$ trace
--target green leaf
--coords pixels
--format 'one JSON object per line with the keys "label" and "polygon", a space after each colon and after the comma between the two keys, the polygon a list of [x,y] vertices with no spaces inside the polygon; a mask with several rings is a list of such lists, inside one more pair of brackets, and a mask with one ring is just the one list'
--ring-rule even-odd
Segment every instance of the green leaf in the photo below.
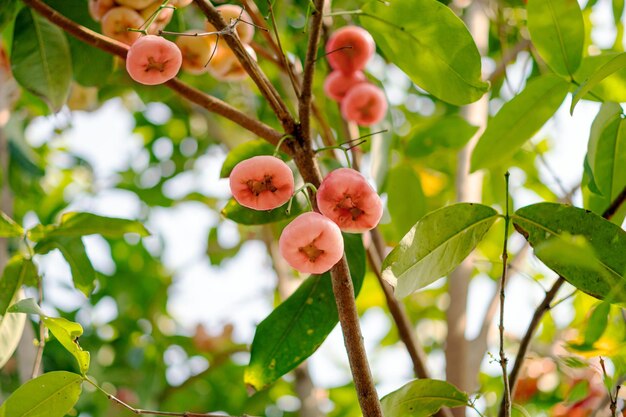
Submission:
{"label": "green leaf", "polygon": [[453,115],[436,120],[433,125],[425,129],[420,126],[408,135],[412,138],[408,141],[405,154],[410,157],[417,158],[427,156],[441,148],[450,149],[458,149],[464,146],[474,135],[477,131],[478,127],[470,124],[464,119],[457,115]]}
{"label": "green leaf", "polygon": [[392,220],[392,224],[396,231],[398,237],[404,236],[419,219],[426,213],[427,209],[426,199],[422,190],[421,181],[410,163],[402,163],[390,170],[386,189],[388,196],[388,207]]}
{"label": "green leaf", "polygon": [[38,226],[29,232],[29,237],[36,242],[45,238],[60,237],[79,237],[87,235],[98,234],[108,238],[122,238],[125,234],[132,233],[138,234],[143,237],[150,235],[146,228],[138,221],[116,218],[105,217],[89,213],[84,213],[70,212],[63,215],[59,225],[51,226]]}
{"label": "green leaf", "polygon": [[359,21],[371,33],[377,44],[388,60],[394,63],[407,74],[412,81],[433,95],[451,104],[462,105],[477,101],[488,89],[488,84],[481,80],[481,62],[480,55],[471,35],[462,21],[446,6],[435,0],[411,0],[384,2],[373,0],[363,6]]}
{"label": "green leaf", "polygon": [[80,238],[62,237],[52,237],[41,241],[34,247],[37,254],[46,254],[55,249],[59,249],[62,254],[68,263],[70,267],[74,284],[76,288],[82,292],[88,297],[93,290],[95,285],[96,273],[87,255],[84,244]]}
{"label": "green leaf", "polygon": [[552,70],[561,76],[572,77],[581,63],[585,34],[582,12],[576,0],[528,0],[527,8],[528,18],[528,28],[531,39],[539,54]]}
{"label": "green leaf", "polygon": [[0,211],[0,238],[16,237],[20,237],[23,235],[24,231],[20,225],[13,220],[5,213]]}
{"label": "green leaf", "polygon": [[27,382],[12,393],[10,397],[0,406],[0,417],[64,417],[75,405],[81,393],[83,379],[80,375],[63,371],[56,371],[47,373]]}
{"label": "green leaf", "polygon": [[[597,101],[605,101],[622,102],[626,101],[626,67],[615,72],[596,84],[587,94],[580,97],[586,100]],[[582,84],[595,74],[595,72],[621,54],[613,52],[606,52],[599,55],[589,56],[584,57],[581,66],[574,76],[575,83]]]}
{"label": "green leaf", "polygon": [[[238,163],[249,158],[260,155],[273,155],[275,150],[275,146],[262,139],[248,141],[235,147],[228,153],[220,172],[220,178],[227,178]],[[277,155],[286,162],[288,158],[287,155],[281,152]]]}
{"label": "green leaf", "polygon": [[599,340],[604,333],[607,327],[610,310],[610,303],[606,302],[602,302],[595,307],[591,314],[585,330],[584,339],[584,344],[587,346],[593,346],[594,343]]}
{"label": "green leaf", "polygon": [[19,301],[11,306],[7,311],[13,313],[19,313],[32,314],[37,315],[41,317],[46,317],[45,313],[41,309],[37,303],[34,298],[28,298]]}
{"label": "green leaf", "polygon": [[[262,389],[293,369],[317,350],[338,322],[338,315],[329,272],[319,275],[312,275],[287,299],[281,304],[265,319],[257,327],[251,350],[251,359],[244,375],[245,383],[257,390]],[[360,291],[365,273],[365,254],[360,235],[344,234],[345,249],[356,294]]]}
{"label": "green leaf", "polygon": [[7,26],[14,20],[17,13],[18,7],[18,0],[4,0],[1,8],[0,9],[0,32],[2,32],[5,28]]}
{"label": "green leaf", "polygon": [[625,281],[623,274],[626,269],[626,232],[616,225],[590,211],[555,203],[539,203],[517,210],[512,219],[515,227],[529,242],[534,249],[546,240],[556,237],[566,239],[567,234],[583,236],[592,248],[602,273],[598,273],[589,267],[588,258],[583,265],[572,261],[573,257],[563,259],[558,256],[542,256],[541,252],[534,252],[542,262],[578,289],[598,299],[610,298],[609,302],[626,303],[626,294],[624,287]]}
{"label": "green leaf", "polygon": [[23,258],[21,255],[16,255],[7,263],[0,279],[0,316],[4,315],[18,291],[25,282],[36,280],[38,275],[37,269],[32,260]]}
{"label": "green leaf", "polygon": [[[26,323],[27,316],[23,314],[5,312],[0,318],[0,369],[4,366],[14,353],[18,346]],[[18,292],[13,300],[18,299],[22,296],[21,292]]]}
{"label": "green leaf", "polygon": [[471,168],[472,172],[482,168],[492,167],[506,161],[552,117],[558,109],[568,93],[569,83],[558,76],[552,74],[548,74],[536,78],[530,81],[522,92],[503,106],[494,118],[490,120],[486,129],[473,152],[471,160]]}
{"label": "green leaf", "polygon": [[78,343],[77,338],[83,334],[83,329],[81,325],[67,320],[63,318],[42,317],[43,322],[56,338],[65,348],[69,352],[75,357],[78,363],[81,374],[85,375],[89,369],[90,359],[90,354],[82,349]]}
{"label": "green leaf", "polygon": [[276,222],[293,218],[302,213],[305,209],[304,205],[299,202],[297,197],[291,206],[291,211],[287,214],[288,202],[277,208],[270,210],[260,211],[244,207],[231,198],[221,212],[224,217],[237,223],[245,225],[261,225]]}
{"label": "green leaf", "polygon": [[45,100],[54,112],[59,111],[67,99],[72,78],[71,57],[68,42],[63,31],[36,13],[31,8],[25,7],[19,13],[15,24],[11,57],[12,71],[17,81],[22,87]]}
{"label": "green leaf", "polygon": [[419,379],[408,383],[401,388],[393,392],[382,398],[381,403],[383,414],[387,417],[429,417],[435,414],[443,407],[463,407],[468,405],[469,399],[466,393],[462,392],[452,385],[444,381],[428,379]]}
{"label": "green leaf", "polygon": [[404,237],[399,244],[387,257],[383,263],[383,277],[387,282],[396,287],[395,292],[398,297],[404,297],[428,285],[452,271],[459,263],[463,261],[482,239],[496,219],[498,215],[496,211],[490,207],[484,205],[468,203],[460,203],[441,208],[424,216]]}
{"label": "green leaf", "polygon": [[618,71],[626,68],[626,53],[621,53],[614,57],[598,69],[581,84],[575,92],[571,103],[570,112],[572,114],[577,103],[591,91],[601,82]]}

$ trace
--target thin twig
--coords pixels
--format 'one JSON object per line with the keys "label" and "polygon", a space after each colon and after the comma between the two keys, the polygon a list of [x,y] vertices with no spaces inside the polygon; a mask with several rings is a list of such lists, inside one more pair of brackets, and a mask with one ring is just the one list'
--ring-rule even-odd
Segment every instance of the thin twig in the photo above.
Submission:
{"label": "thin twig", "polygon": [[299,99],[299,116],[303,139],[308,142],[311,136],[310,127],[310,117],[312,97],[312,89],[315,70],[315,61],[322,31],[324,0],[315,0],[313,6],[308,45],[305,60],[303,72],[302,82]]}
{"label": "thin twig", "polygon": [[508,236],[510,220],[509,203],[509,179],[510,175],[508,170],[505,175],[506,183],[506,203],[504,235],[504,239],[502,257],[503,266],[500,287],[500,307],[499,330],[499,339],[500,345],[499,354],[503,377],[504,389],[503,395],[504,411],[504,417],[509,417],[511,414],[511,394],[507,372],[508,361],[504,349],[504,316],[505,294],[507,275],[508,253],[507,247],[508,245]]}
{"label": "thin twig", "polygon": [[267,0],[268,5],[269,9],[269,14],[272,24],[275,40],[275,44],[278,57],[282,62],[283,67],[285,68],[291,82],[292,87],[295,93],[299,98],[300,94],[300,84],[296,78],[289,63],[282,47],[282,43],[281,43],[276,20],[274,12],[272,0]]}
{"label": "thin twig", "polygon": [[[209,111],[220,115],[274,144],[278,142],[283,135],[269,126],[251,117],[222,101],[182,82],[177,79],[173,79],[163,84],[183,97]],[[67,18],[40,0],[24,0],[23,2],[48,20],[79,40],[96,48],[125,59],[128,50],[128,46],[89,29]]]}
{"label": "thin twig", "polygon": [[501,59],[497,64],[495,68],[491,74],[486,78],[492,84],[503,76],[506,72],[506,68],[508,64],[515,60],[518,54],[522,51],[527,49],[530,45],[530,41],[526,39],[522,39],[515,45],[510,49],[504,52]]}
{"label": "thin twig", "polygon": [[626,186],[605,211],[603,214],[603,217],[608,218],[610,218],[615,215],[622,205],[626,200]]}
{"label": "thin twig", "polygon": [[[40,368],[43,356],[44,347],[45,347],[46,328],[44,323],[41,317],[39,319],[39,337],[37,351],[31,375],[32,380],[33,379],[40,375]],[[43,286],[42,281],[40,278],[38,281],[38,294],[39,300],[38,304],[41,305],[43,301]]]}

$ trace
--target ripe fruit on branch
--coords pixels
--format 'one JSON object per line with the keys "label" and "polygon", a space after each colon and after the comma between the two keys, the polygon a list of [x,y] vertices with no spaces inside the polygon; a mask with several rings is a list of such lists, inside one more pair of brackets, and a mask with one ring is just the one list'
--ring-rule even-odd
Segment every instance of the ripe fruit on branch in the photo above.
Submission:
{"label": "ripe fruit on branch", "polygon": [[[156,18],[153,22],[148,29],[148,33],[153,34],[157,34],[159,30],[163,30],[171,20],[173,16],[174,11],[171,7],[167,7],[160,10]],[[145,21],[149,20],[152,16],[160,7],[162,3],[162,0],[156,0],[145,8],[139,12]]]}
{"label": "ripe fruit on branch", "polygon": [[[215,42],[218,38],[214,36],[179,36],[175,42],[181,51],[183,60],[182,65],[182,69],[193,74],[200,74],[207,71],[207,64],[215,58],[215,56],[211,56],[215,47]],[[198,33],[194,30],[186,32],[189,33]]]}
{"label": "ripe fruit on branch", "polygon": [[269,210],[282,206],[292,197],[294,190],[294,180],[292,171],[287,164],[280,159],[273,156],[261,155],[250,158],[239,163],[233,168],[229,178],[231,191],[236,201],[242,206],[257,210]]}
{"label": "ripe fruit on branch", "polygon": [[300,272],[318,274],[328,271],[342,258],[344,246],[341,232],[337,225],[326,217],[316,212],[307,212],[299,216],[284,228],[279,240],[279,251],[288,264]]}
{"label": "ripe fruit on branch", "polygon": [[99,22],[106,13],[111,9],[115,7],[114,0],[89,0],[88,6],[90,15],[94,20]]}
{"label": "ripe fruit on branch", "polygon": [[342,101],[343,99],[350,89],[356,85],[368,81],[362,71],[358,71],[348,74],[346,74],[340,71],[332,71],[327,77],[324,84],[324,91],[328,97],[336,101]]}
{"label": "ripe fruit on branch", "polygon": [[[210,73],[217,79],[221,81],[240,81],[246,79],[248,75],[241,63],[237,58],[234,53],[223,40],[220,40],[215,51],[212,56],[207,67]],[[244,48],[249,55],[256,61],[257,57],[255,52],[248,44],[243,44]],[[212,43],[212,47],[214,47],[215,43]]]}
{"label": "ripe fruit on branch", "polygon": [[161,37],[153,35],[146,35],[137,40],[131,47],[128,52],[126,59],[126,67],[129,74],[134,80],[142,84],[151,85],[161,84],[176,76],[182,64],[182,57],[180,49],[176,45],[176,44]]}
{"label": "ripe fruit on branch", "polygon": [[[251,42],[254,34],[254,27],[250,24],[252,20],[249,14],[239,6],[235,5],[227,4],[226,5],[218,6],[216,9],[221,15],[227,25],[237,19],[241,20],[236,24],[236,31],[242,43],[246,44]],[[206,25],[206,30],[209,32],[214,32],[218,30],[212,24],[207,22]]]}
{"label": "ripe fruit on branch", "polygon": [[374,228],[380,220],[383,211],[381,199],[364,177],[358,171],[347,168],[341,168],[333,171],[324,178],[317,192],[317,204],[321,213],[337,224],[342,231],[353,233],[360,233]]}
{"label": "ripe fruit on branch", "polygon": [[350,89],[341,103],[341,111],[344,118],[357,123],[362,126],[371,126],[381,121],[385,116],[387,109],[387,102],[384,93],[380,88],[368,83],[361,83]]}
{"label": "ripe fruit on branch", "polygon": [[138,10],[140,10],[144,9],[150,5],[154,0],[115,0],[118,4],[131,8]]}
{"label": "ripe fruit on branch", "polygon": [[363,69],[375,51],[375,43],[371,35],[364,29],[357,26],[346,26],[334,32],[331,36],[326,45],[326,52],[329,65],[334,69],[349,74]]}
{"label": "ripe fruit on branch", "polygon": [[138,28],[145,22],[141,16],[137,11],[127,7],[116,7],[109,10],[101,19],[102,31],[103,34],[131,46],[141,35],[139,32],[128,31],[129,28]]}

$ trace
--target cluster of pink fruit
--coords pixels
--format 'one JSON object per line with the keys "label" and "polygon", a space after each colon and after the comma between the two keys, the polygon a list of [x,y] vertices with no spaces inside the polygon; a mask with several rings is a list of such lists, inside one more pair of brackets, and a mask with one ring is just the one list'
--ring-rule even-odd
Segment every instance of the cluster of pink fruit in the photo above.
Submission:
{"label": "cluster of pink fruit", "polygon": [[[350,233],[361,233],[372,229],[377,225],[382,215],[382,203],[379,196],[358,171],[347,168],[340,168],[333,171],[325,177],[316,194],[317,209],[321,212],[307,212],[298,216],[284,228],[279,240],[279,250],[284,259],[295,269],[301,272],[318,274],[328,271],[342,258],[344,249],[342,231]],[[257,210],[270,210],[286,204],[294,195],[294,179],[292,171],[287,164],[277,157],[264,155],[250,158],[241,162],[235,166],[230,175],[230,189],[236,201],[243,206]]]}
{"label": "cluster of pink fruit", "polygon": [[340,102],[342,115],[347,120],[355,122],[362,126],[371,126],[381,121],[385,116],[387,109],[387,103],[383,90],[368,82],[363,70],[375,51],[375,43],[371,35],[365,29],[355,26],[346,26],[333,33],[326,45],[326,53],[329,64],[333,70],[327,77],[324,84],[324,90],[327,96],[336,101]]}

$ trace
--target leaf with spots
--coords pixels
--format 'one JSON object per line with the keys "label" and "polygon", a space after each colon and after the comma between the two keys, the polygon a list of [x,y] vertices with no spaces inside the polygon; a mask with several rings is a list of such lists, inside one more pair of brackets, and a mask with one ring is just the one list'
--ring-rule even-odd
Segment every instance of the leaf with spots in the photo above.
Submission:
{"label": "leaf with spots", "polygon": [[56,371],[47,373],[26,383],[13,392],[11,396],[0,406],[0,417],[63,417],[70,412],[81,394],[83,378],[78,374],[62,371]]}
{"label": "leaf with spots", "polygon": [[[244,375],[245,383],[257,390],[262,389],[296,367],[317,350],[338,322],[338,315],[332,288],[330,272],[319,275],[312,275],[287,299],[281,304],[264,320],[258,325],[251,349],[251,359]],[[345,249],[356,294],[360,291],[365,273],[365,254],[360,235],[344,234]]]}

